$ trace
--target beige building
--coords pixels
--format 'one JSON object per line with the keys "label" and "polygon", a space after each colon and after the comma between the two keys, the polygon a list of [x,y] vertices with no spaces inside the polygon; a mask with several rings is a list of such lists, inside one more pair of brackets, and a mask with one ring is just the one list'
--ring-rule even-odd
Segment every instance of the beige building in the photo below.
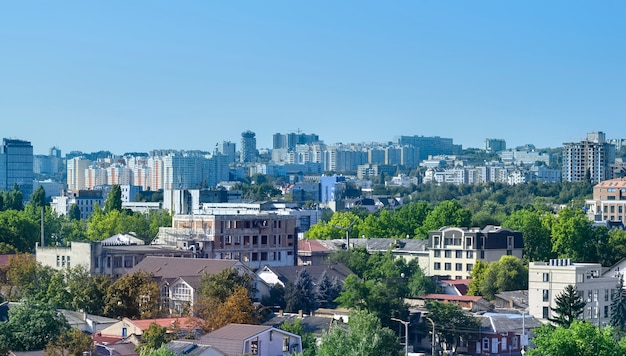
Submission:
{"label": "beige building", "polygon": [[200,257],[216,259],[229,259],[241,261],[252,269],[258,269],[265,265],[276,266],[297,265],[297,216],[284,215],[262,212],[257,214],[246,213],[238,214],[206,214],[174,215],[171,228],[161,228],[156,242],[189,250],[197,251]]}
{"label": "beige building", "polygon": [[521,232],[490,225],[482,229],[476,228],[470,228],[444,227],[438,230],[429,232],[429,244],[428,248],[429,258],[429,275],[449,276],[450,279],[468,279],[476,261],[480,260],[486,262],[498,261],[502,256],[511,255],[521,259],[523,250],[523,237]]}
{"label": "beige building", "polygon": [[582,317],[595,325],[607,326],[610,321],[610,315],[611,295],[618,282],[618,277],[610,276],[602,276],[602,265],[595,263],[574,263],[569,259],[553,259],[547,262],[530,262],[529,267],[529,290],[528,294],[529,306],[529,313],[536,318],[546,320],[554,316],[551,309],[556,307],[555,298],[569,285],[575,286],[579,294],[587,304]]}
{"label": "beige building", "polygon": [[118,278],[129,271],[147,256],[188,257],[195,257],[195,253],[191,250],[179,249],[171,246],[159,245],[144,245],[143,241],[131,235],[118,234],[99,242],[71,242],[69,246],[36,246],[36,260],[43,265],[59,270],[80,265],[84,266],[91,275],[103,274],[114,278]]}
{"label": "beige building", "polygon": [[626,179],[614,179],[603,181],[595,185],[593,189],[593,199],[585,201],[588,208],[588,216],[593,221],[622,222],[626,221]]}

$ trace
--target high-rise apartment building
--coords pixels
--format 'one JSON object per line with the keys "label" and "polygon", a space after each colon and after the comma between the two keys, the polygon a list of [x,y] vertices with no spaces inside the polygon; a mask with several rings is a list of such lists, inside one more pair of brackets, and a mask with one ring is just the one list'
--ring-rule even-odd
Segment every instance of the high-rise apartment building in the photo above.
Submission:
{"label": "high-rise apartment building", "polygon": [[611,178],[611,172],[610,165],[615,162],[615,146],[606,142],[604,132],[594,132],[587,134],[586,140],[576,143],[564,143],[563,152],[562,180],[572,182],[579,182],[584,181],[587,176],[591,183],[598,183],[604,180]]}
{"label": "high-rise apartment building", "polygon": [[33,180],[34,176],[33,167],[33,148],[30,142],[21,140],[4,138],[0,151],[0,190],[11,190],[16,183],[23,196],[24,200],[28,200],[33,191]]}
{"label": "high-rise apartment building", "polygon": [[85,172],[89,167],[92,163],[91,161],[86,159],[83,157],[75,157],[67,160],[67,182],[68,190],[76,192],[80,190],[84,190],[87,189],[85,178],[86,174]]}
{"label": "high-rise apartment building", "polygon": [[319,136],[315,134],[306,134],[299,132],[293,133],[283,134],[277,133],[273,135],[273,149],[281,149],[285,148],[290,150],[294,149],[298,145],[310,145],[319,142]]}
{"label": "high-rise apartment building", "polygon": [[240,161],[245,163],[246,162],[252,162],[256,159],[257,155],[256,140],[256,134],[253,132],[248,130],[241,134],[241,144]]}
{"label": "high-rise apartment building", "polygon": [[224,156],[229,164],[235,162],[236,158],[236,147],[235,143],[228,141],[223,141],[223,142],[217,144],[217,150],[220,154]]}

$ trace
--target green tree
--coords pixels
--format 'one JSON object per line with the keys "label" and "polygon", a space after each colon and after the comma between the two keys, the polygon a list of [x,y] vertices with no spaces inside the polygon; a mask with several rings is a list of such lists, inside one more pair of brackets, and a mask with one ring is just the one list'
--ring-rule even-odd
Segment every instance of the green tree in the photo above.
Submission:
{"label": "green tree", "polygon": [[315,293],[315,297],[316,303],[319,307],[326,308],[334,308],[337,304],[333,301],[338,297],[342,290],[342,286],[340,282],[335,278],[332,280],[327,274],[325,269],[319,278],[317,282]]}
{"label": "green tree", "polygon": [[301,337],[303,350],[302,355],[305,356],[316,356],[317,346],[316,339],[314,333],[306,332],[302,323],[302,319],[296,319],[292,322],[287,322],[283,323],[279,328],[283,330],[299,336]]}
{"label": "green tree", "polygon": [[227,298],[233,294],[237,287],[242,287],[249,291],[250,296],[253,296],[256,292],[253,286],[254,276],[246,273],[241,273],[235,269],[225,269],[215,274],[205,274],[201,277],[199,282],[200,296],[204,298],[210,298],[218,300],[220,302],[224,302]]}
{"label": "green tree", "polygon": [[73,203],[70,207],[68,214],[69,219],[72,220],[80,220],[81,218],[81,214],[80,209],[76,203]]}
{"label": "green tree", "polygon": [[559,326],[568,327],[583,313],[586,304],[578,293],[576,287],[572,285],[567,285],[563,291],[556,296],[555,301],[555,308],[551,308],[552,312],[555,313],[555,317],[548,319]]}
{"label": "green tree", "polygon": [[9,349],[13,351],[23,351],[42,350],[47,343],[55,341],[69,329],[69,325],[63,314],[58,313],[53,307],[47,304],[27,300],[21,304],[9,309],[9,320],[0,324],[0,349]]}
{"label": "green tree", "polygon": [[545,261],[555,256],[552,254],[551,231],[542,222],[542,216],[543,212],[524,209],[512,213],[503,223],[502,226],[518,231],[523,232],[524,246],[523,259],[525,262],[540,261]]}
{"label": "green tree", "polygon": [[141,350],[139,354],[141,356],[174,356],[178,355],[175,352],[171,351],[164,345],[157,349],[150,349],[146,348]]}
{"label": "green tree", "polygon": [[66,271],[67,288],[71,298],[70,305],[73,310],[83,310],[88,313],[98,315],[104,314],[104,302],[108,289],[111,284],[111,280],[109,277],[102,275],[91,276],[88,270],[83,265],[78,265]]}
{"label": "green tree", "polygon": [[489,264],[486,262],[481,260],[477,260],[473,268],[470,273],[470,279],[471,279],[469,284],[468,295],[473,296],[481,296],[483,293],[482,288],[482,284],[487,272]]}
{"label": "green tree", "polygon": [[611,317],[610,324],[619,335],[624,335],[626,332],[626,294],[624,290],[624,282],[623,277],[621,274],[619,281],[611,297]]}
{"label": "green tree", "polygon": [[297,312],[301,310],[306,313],[310,313],[317,309],[318,304],[317,304],[315,287],[312,278],[306,269],[303,269],[297,273],[297,277],[293,283],[288,283],[285,288],[285,297],[286,311],[291,312]]}
{"label": "green tree", "polygon": [[153,322],[148,327],[142,335],[141,339],[142,343],[138,346],[140,350],[146,349],[153,350],[158,349],[162,346],[167,342],[167,332],[165,327],[162,327],[157,324]]}
{"label": "green tree", "polygon": [[[35,208],[40,208],[45,207],[49,204],[47,204],[45,189],[40,185],[31,195],[30,199],[29,204]],[[35,209],[38,210],[40,209]]]}
{"label": "green tree", "polygon": [[613,331],[611,327],[599,328],[591,324],[582,321],[574,320],[569,327],[560,326],[544,325],[538,328],[534,329],[535,336],[532,341],[535,346],[529,350],[528,356],[569,356],[573,355],[582,356],[620,356],[626,354],[626,348],[624,342],[618,343],[613,337]]}
{"label": "green tree", "polygon": [[479,330],[480,322],[479,320],[463,310],[460,306],[452,303],[443,303],[435,301],[427,301],[426,308],[428,311],[428,316],[436,325],[435,329],[439,340],[445,342],[449,349],[456,345],[460,337],[468,338]]}
{"label": "green tree", "polygon": [[104,213],[107,214],[113,211],[120,211],[122,210],[121,187],[118,185],[113,185],[111,191],[110,191],[104,204]]}
{"label": "green tree", "polygon": [[570,258],[576,262],[594,262],[598,260],[597,251],[597,247],[592,237],[593,236],[591,223],[582,209],[563,208],[558,214],[552,225],[551,236],[552,234],[552,251],[556,253],[559,258]]}
{"label": "green tree", "polygon": [[44,349],[44,354],[47,356],[83,356],[85,351],[95,353],[95,345],[93,339],[87,334],[76,328],[72,328],[63,334],[57,340],[49,342]]}
{"label": "green tree", "polygon": [[158,316],[159,308],[159,289],[151,274],[143,271],[138,271],[132,274],[127,274],[123,276],[108,287],[105,299],[104,313],[108,316],[113,317],[126,317],[134,319],[139,318],[154,318]]}
{"label": "green tree", "polygon": [[[486,270],[483,275],[478,277],[480,295],[489,300],[494,300],[496,294],[505,291],[520,290],[527,289],[528,279],[528,269],[517,257],[505,255],[501,257],[499,261],[488,263]],[[475,292],[475,286],[472,286],[471,292]]]}
{"label": "green tree", "polygon": [[347,326],[341,325],[336,326],[323,336],[317,355],[322,356],[364,356],[397,355],[401,354],[400,345],[395,334],[391,329],[382,326],[380,320],[376,316],[365,311],[352,311]]}
{"label": "green tree", "polygon": [[437,230],[445,226],[456,227],[470,227],[472,215],[468,209],[463,208],[458,200],[447,200],[449,201],[444,201],[439,204],[428,214],[420,231],[420,236],[427,237],[429,231]]}

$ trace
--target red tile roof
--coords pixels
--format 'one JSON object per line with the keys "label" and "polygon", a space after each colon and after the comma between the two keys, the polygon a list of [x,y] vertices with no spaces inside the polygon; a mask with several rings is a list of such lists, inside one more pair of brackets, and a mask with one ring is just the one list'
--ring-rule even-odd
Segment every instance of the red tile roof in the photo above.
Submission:
{"label": "red tile roof", "polygon": [[298,243],[298,251],[308,252],[312,253],[317,252],[329,252],[330,250],[319,242],[318,240],[310,240],[307,239],[303,240],[299,240]]}
{"label": "red tile roof", "polygon": [[126,321],[133,324],[138,328],[144,331],[148,328],[150,324],[155,323],[162,327],[171,328],[177,320],[179,328],[192,329],[198,326],[198,318],[159,318],[157,319],[153,319],[131,320],[127,319]]}

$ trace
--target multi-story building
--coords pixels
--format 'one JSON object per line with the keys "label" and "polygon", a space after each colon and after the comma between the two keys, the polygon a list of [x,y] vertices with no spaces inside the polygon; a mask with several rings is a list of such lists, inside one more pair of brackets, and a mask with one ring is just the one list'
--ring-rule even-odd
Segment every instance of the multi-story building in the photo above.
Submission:
{"label": "multi-story building", "polygon": [[56,147],[51,147],[49,155],[35,155],[33,162],[33,169],[35,174],[51,175],[59,173],[61,162],[62,162],[61,151]]}
{"label": "multi-story building", "polygon": [[246,209],[228,209],[222,212],[217,208],[188,215],[174,215],[171,228],[160,228],[157,243],[198,251],[199,256],[207,258],[240,260],[250,268],[257,269],[264,265],[281,266],[297,264],[297,251],[298,217],[290,215],[282,215],[265,211],[259,211],[253,213]]}
{"label": "multi-story building", "polygon": [[293,133],[283,134],[277,133],[273,135],[273,149],[286,149],[290,150],[295,148],[298,145],[310,145],[319,142],[319,136],[315,134],[306,134],[299,132],[297,133]]}
{"label": "multi-story building", "polygon": [[228,164],[233,163],[236,161],[236,144],[232,142],[228,141],[223,141],[220,143],[218,143],[217,148],[217,152],[224,156]]}
{"label": "multi-story building", "polygon": [[569,259],[553,259],[546,262],[530,262],[529,267],[529,313],[536,318],[547,320],[555,316],[551,310],[556,307],[555,298],[569,285],[574,286],[582,299],[587,303],[582,318],[589,321],[594,325],[605,326],[610,322],[610,314],[611,296],[620,277],[614,276],[602,276],[602,265],[595,263],[574,263]]}
{"label": "multi-story building", "polygon": [[521,232],[495,226],[488,226],[483,229],[475,228],[442,227],[438,230],[429,232],[429,269],[431,275],[450,276],[451,279],[468,279],[476,261],[480,260],[486,262],[498,261],[502,256],[511,255],[521,259],[523,250],[523,237]]}
{"label": "multi-story building", "polygon": [[416,136],[401,136],[396,139],[396,143],[401,146],[407,145],[419,148],[419,154],[420,160],[429,158],[427,156],[444,155],[449,155],[458,154],[462,151],[462,146],[453,144],[453,139],[449,138],[419,136],[415,135]]}
{"label": "multi-story building", "polygon": [[612,179],[600,182],[593,187],[593,198],[586,201],[587,211],[589,218],[593,221],[626,222],[626,179]]}
{"label": "multi-story building", "polygon": [[68,190],[72,191],[76,191],[83,190],[88,188],[85,179],[86,171],[92,163],[91,161],[79,156],[67,160],[67,186]]}
{"label": "multi-story building", "polygon": [[33,164],[33,148],[30,142],[21,140],[4,138],[0,151],[0,189],[5,191],[13,189],[14,185],[18,186],[23,196],[24,200],[29,200],[33,190],[33,181],[34,177]]}
{"label": "multi-story building", "polygon": [[104,203],[103,190],[78,190],[80,191],[67,192],[67,194],[59,196],[55,196],[52,198],[51,207],[57,214],[62,215],[68,214],[70,209],[73,204],[77,205],[81,213],[81,219],[87,219],[93,212],[96,205],[103,207]]}
{"label": "multi-story building", "polygon": [[102,274],[114,278],[118,278],[129,271],[147,256],[182,257],[192,258],[196,255],[194,251],[186,249],[180,249],[164,245],[144,245],[143,241],[131,235],[118,234],[99,242],[71,242],[69,246],[36,246],[36,260],[44,266],[48,266],[60,270],[80,265],[86,268],[90,275]]}
{"label": "multi-story building", "polygon": [[594,183],[598,183],[611,177],[611,170],[610,166],[615,162],[615,146],[606,142],[604,132],[593,132],[588,134],[585,140],[577,143],[564,143],[563,152],[562,180],[572,182],[580,182],[588,179]]}
{"label": "multi-story building", "polygon": [[241,142],[240,161],[244,163],[249,162],[253,162],[256,158],[258,153],[256,146],[256,134],[248,129],[241,134]]}
{"label": "multi-story building", "polygon": [[494,139],[486,138],[484,142],[484,147],[485,151],[490,152],[498,152],[506,150],[506,141],[503,139]]}

